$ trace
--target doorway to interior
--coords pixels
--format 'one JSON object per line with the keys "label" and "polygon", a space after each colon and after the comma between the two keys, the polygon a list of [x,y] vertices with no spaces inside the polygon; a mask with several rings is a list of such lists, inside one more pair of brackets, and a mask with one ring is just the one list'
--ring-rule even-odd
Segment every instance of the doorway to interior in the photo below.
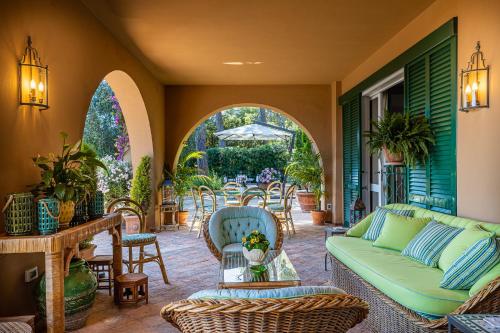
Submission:
{"label": "doorway to interior", "polygon": [[[368,212],[374,211],[376,207],[395,202],[403,202],[405,193],[404,177],[405,173],[404,166],[386,166],[382,155],[379,156],[370,154],[367,142],[367,138],[363,137],[362,142],[362,176],[361,197],[366,206]],[[362,111],[361,124],[363,133],[373,131],[373,122],[383,117],[385,112],[400,113],[404,113],[404,71],[401,69],[373,86],[362,92]]]}

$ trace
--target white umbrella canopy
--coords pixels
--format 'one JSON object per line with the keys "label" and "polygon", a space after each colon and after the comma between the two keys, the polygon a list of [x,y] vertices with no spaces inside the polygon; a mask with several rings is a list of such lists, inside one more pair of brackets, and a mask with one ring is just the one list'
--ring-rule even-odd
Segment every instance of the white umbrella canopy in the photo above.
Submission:
{"label": "white umbrella canopy", "polygon": [[292,138],[293,134],[291,131],[287,131],[272,127],[254,123],[255,124],[246,125],[234,128],[221,131],[214,133],[219,139],[224,140],[246,141],[253,140],[269,141],[276,140],[286,140]]}

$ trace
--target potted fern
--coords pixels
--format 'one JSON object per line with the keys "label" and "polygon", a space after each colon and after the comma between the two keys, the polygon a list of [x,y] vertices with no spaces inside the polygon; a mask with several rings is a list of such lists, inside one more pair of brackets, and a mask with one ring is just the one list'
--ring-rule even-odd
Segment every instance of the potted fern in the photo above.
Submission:
{"label": "potted fern", "polygon": [[436,142],[428,120],[423,116],[412,116],[408,113],[394,113],[386,111],[381,119],[372,122],[373,127],[372,131],[366,131],[364,135],[368,138],[367,143],[372,154],[379,154],[383,152],[386,165],[400,165],[404,164],[413,167],[419,162],[424,164],[429,154],[431,146]]}

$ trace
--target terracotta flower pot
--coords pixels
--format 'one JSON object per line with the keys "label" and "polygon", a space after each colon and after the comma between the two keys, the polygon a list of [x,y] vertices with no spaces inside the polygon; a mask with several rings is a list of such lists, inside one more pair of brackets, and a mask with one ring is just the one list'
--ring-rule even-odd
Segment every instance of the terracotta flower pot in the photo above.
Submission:
{"label": "terracotta flower pot", "polygon": [[383,147],[383,151],[385,159],[385,164],[388,165],[402,165],[404,160],[402,153],[392,153],[385,147]]}
{"label": "terracotta flower pot", "polygon": [[316,197],[315,197],[314,193],[310,192],[301,191],[297,191],[296,193],[300,207],[301,207],[302,212],[309,212],[313,210],[317,207]]}
{"label": "terracotta flower pot", "polygon": [[95,244],[91,244],[91,246],[87,248],[79,250],[79,258],[86,260],[86,261],[89,260],[94,257],[94,253],[97,246]]}
{"label": "terracotta flower pot", "polygon": [[189,216],[189,212],[187,211],[179,211],[177,212],[176,213],[176,220],[179,225],[187,225],[187,220]]}
{"label": "terracotta flower pot", "polygon": [[314,225],[323,225],[326,217],[327,212],[323,210],[312,210],[311,213],[312,220]]}
{"label": "terracotta flower pot", "polygon": [[68,227],[75,213],[75,202],[71,201],[67,201],[65,202],[60,202],[59,210],[60,214],[59,219],[59,226],[62,227]]}

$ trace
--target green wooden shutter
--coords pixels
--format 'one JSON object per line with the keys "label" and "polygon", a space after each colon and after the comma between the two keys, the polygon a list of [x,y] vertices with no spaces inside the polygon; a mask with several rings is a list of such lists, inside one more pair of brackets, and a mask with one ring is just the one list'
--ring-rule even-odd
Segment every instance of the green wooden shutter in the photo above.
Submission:
{"label": "green wooden shutter", "polygon": [[424,115],[429,119],[436,138],[436,143],[425,166],[421,165],[408,169],[408,199],[409,203],[429,209],[450,214],[456,214],[456,74],[456,37],[453,36],[448,40],[440,44],[405,66],[405,110],[413,115]]}
{"label": "green wooden shutter", "polygon": [[350,204],[360,196],[361,166],[361,104],[360,97],[356,96],[342,105],[343,148],[343,176],[344,198],[343,202],[344,206],[344,225],[348,226],[350,214]]}

